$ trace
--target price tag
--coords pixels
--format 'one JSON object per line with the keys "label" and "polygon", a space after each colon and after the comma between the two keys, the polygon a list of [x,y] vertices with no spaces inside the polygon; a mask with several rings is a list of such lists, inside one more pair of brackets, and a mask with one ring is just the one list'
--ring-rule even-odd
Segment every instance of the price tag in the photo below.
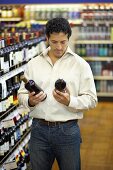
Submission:
{"label": "price tag", "polygon": [[17,168],[17,165],[15,161],[10,161],[12,162],[8,162],[4,164],[4,168],[7,170],[9,170]]}
{"label": "price tag", "polygon": [[106,21],[105,25],[108,27],[109,27],[109,22]]}
{"label": "price tag", "polygon": [[2,120],[2,124],[4,128],[8,128],[14,126],[15,126],[13,119],[4,119],[6,120]]}
{"label": "price tag", "polygon": [[14,155],[15,159],[18,154],[19,153],[17,149],[14,151]]}
{"label": "price tag", "polygon": [[96,27],[100,26],[99,25],[98,22],[95,22],[94,25]]}
{"label": "price tag", "polygon": [[18,113],[16,116],[17,121],[18,120],[20,119],[20,115]]}
{"label": "price tag", "polygon": [[113,27],[111,27],[111,40],[113,43]]}
{"label": "price tag", "polygon": [[24,141],[26,146],[26,144],[27,144],[29,140],[28,137],[29,136],[27,136]]}
{"label": "price tag", "polygon": [[11,78],[12,77],[13,77],[21,72],[25,70],[26,64],[21,67],[7,73],[1,77],[0,76],[0,81],[1,83],[4,79],[4,81]]}

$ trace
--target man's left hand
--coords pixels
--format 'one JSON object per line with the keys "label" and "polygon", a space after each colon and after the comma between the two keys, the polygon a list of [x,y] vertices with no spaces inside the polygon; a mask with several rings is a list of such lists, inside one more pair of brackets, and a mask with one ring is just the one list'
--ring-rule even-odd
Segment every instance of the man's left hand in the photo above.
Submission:
{"label": "man's left hand", "polygon": [[68,89],[66,88],[64,92],[59,91],[55,89],[53,92],[53,95],[56,100],[60,103],[65,105],[68,106],[70,102],[70,94]]}

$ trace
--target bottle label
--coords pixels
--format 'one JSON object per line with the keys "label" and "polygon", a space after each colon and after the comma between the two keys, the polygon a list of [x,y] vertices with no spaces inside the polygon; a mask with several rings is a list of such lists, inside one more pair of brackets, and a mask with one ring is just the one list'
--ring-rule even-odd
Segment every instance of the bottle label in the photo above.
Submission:
{"label": "bottle label", "polygon": [[4,168],[7,170],[9,170],[17,168],[17,165],[15,161],[10,161],[12,162],[8,162],[4,164]]}
{"label": "bottle label", "polygon": [[2,120],[2,124],[4,128],[8,128],[14,126],[15,126],[13,119],[9,119],[5,120]]}
{"label": "bottle label", "polygon": [[2,111],[6,111],[6,100],[3,100],[2,103]]}
{"label": "bottle label", "polygon": [[0,102],[0,112],[2,112],[2,102]]}
{"label": "bottle label", "polygon": [[14,146],[14,136],[15,135],[11,136],[11,146]]}
{"label": "bottle label", "polygon": [[4,156],[4,144],[0,146],[0,156]]}

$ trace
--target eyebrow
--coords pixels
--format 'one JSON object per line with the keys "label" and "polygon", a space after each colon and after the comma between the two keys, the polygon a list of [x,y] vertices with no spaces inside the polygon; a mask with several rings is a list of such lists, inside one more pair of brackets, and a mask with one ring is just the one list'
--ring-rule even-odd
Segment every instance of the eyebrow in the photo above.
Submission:
{"label": "eyebrow", "polygon": [[[50,40],[53,42],[58,42],[57,40]],[[68,40],[64,40],[60,41],[60,42],[64,42]]]}

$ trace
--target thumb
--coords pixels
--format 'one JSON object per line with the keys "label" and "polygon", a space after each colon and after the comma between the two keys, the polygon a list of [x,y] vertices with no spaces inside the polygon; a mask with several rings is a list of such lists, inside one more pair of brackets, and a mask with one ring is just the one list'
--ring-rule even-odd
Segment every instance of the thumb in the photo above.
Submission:
{"label": "thumb", "polygon": [[65,91],[66,93],[70,94],[70,92],[68,88],[66,86]]}

